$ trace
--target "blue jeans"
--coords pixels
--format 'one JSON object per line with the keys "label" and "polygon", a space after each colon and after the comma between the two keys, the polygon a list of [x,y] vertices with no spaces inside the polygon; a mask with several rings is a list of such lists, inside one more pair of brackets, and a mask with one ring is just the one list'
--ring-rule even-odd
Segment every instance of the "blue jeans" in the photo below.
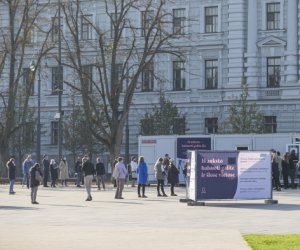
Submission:
{"label": "blue jeans", "polygon": [[80,186],[80,184],[82,177],[82,173],[80,172],[77,173],[77,178],[76,185],[79,186]]}
{"label": "blue jeans", "polygon": [[25,182],[28,189],[29,187],[29,173],[25,173],[24,175],[23,173],[23,183],[22,183],[24,186]]}
{"label": "blue jeans", "polygon": [[10,179],[9,190],[10,194],[11,193],[15,191],[13,189],[15,181],[13,178],[11,181]]}

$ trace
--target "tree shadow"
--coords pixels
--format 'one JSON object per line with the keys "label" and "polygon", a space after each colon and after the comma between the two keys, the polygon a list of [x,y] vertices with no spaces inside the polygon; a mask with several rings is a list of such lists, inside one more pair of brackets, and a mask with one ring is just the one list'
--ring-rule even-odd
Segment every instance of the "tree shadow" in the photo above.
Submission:
{"label": "tree shadow", "polygon": [[1,206],[0,204],[0,210],[39,210],[39,208],[33,207],[29,207],[19,206],[21,207],[17,206]]}

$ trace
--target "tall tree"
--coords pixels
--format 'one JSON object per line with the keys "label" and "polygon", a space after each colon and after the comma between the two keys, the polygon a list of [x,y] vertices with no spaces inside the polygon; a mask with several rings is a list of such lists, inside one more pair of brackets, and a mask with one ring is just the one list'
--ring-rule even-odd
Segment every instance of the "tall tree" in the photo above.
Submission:
{"label": "tall tree", "polygon": [[263,133],[264,126],[264,122],[263,115],[258,109],[255,102],[251,104],[248,100],[249,95],[247,83],[243,82],[241,85],[242,91],[238,98],[235,98],[232,103],[229,107],[229,116],[224,122],[220,124],[219,129],[219,133],[227,133],[231,134],[234,133],[238,134],[259,133]]}
{"label": "tall tree", "polygon": [[[36,63],[39,64],[42,57],[49,49],[46,43],[49,31],[45,31],[44,27],[40,26],[41,13],[48,5],[47,0],[41,5],[38,0],[0,0],[0,6],[1,12],[5,14],[6,19],[2,19],[0,25],[0,81],[1,85],[0,98],[0,162],[0,175],[3,171],[5,162],[8,158],[10,141],[15,130],[19,128],[21,124],[24,124],[27,118],[30,91],[27,91],[23,98],[23,105],[18,112],[23,115],[20,123],[16,122],[16,102],[21,91],[24,91],[20,87],[21,79],[23,79],[25,72],[23,69],[29,67],[28,57],[26,56],[35,54]],[[33,38],[34,32],[39,32],[39,48],[35,48]],[[36,72],[32,72],[29,79],[27,89],[31,89]]]}
{"label": "tall tree", "polygon": [[[116,155],[120,154],[124,125],[130,108],[131,102],[142,72],[149,67],[156,57],[162,54],[170,54],[176,57],[183,57],[182,51],[176,46],[176,42],[179,38],[178,33],[174,32],[171,25],[172,13],[166,11],[166,0],[102,0],[104,11],[102,18],[103,22],[95,24],[85,10],[82,1],[77,0],[63,4],[63,10],[70,35],[65,41],[65,48],[68,57],[64,64],[76,72],[78,81],[75,85],[72,80],[66,83],[81,93],[86,118],[93,136],[103,144],[110,153],[111,163]],[[92,66],[95,78],[91,79],[87,65]],[[88,40],[92,35],[91,30],[97,35],[96,40]],[[137,15],[141,15],[142,24],[136,20]],[[110,25],[101,25],[106,23]]]}
{"label": "tall tree", "polygon": [[140,133],[143,135],[162,135],[181,134],[185,134],[186,128],[185,116],[179,113],[178,109],[171,101],[166,99],[163,93],[160,97],[160,101],[159,106],[155,106],[151,114],[147,112],[142,120],[140,120]]}
{"label": "tall tree", "polygon": [[101,153],[101,146],[95,139],[90,132],[82,107],[80,105],[76,105],[74,99],[72,101],[72,109],[70,113],[65,115],[64,124],[64,147],[72,153],[74,161],[75,163],[76,156],[84,154],[89,154],[90,158],[95,153]]}

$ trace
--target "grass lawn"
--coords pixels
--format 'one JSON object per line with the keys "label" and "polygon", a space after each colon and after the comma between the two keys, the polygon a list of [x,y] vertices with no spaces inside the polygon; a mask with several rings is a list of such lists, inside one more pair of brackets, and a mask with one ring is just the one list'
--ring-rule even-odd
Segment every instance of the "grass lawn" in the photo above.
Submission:
{"label": "grass lawn", "polygon": [[261,235],[251,234],[249,235],[243,235],[244,239],[248,242],[249,246],[254,250],[300,250],[300,235],[293,234],[281,235]]}

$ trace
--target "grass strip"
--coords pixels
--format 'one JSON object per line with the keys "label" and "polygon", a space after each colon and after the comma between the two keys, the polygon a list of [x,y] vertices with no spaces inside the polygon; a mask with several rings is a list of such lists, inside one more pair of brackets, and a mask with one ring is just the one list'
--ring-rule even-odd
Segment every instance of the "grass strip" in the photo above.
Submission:
{"label": "grass strip", "polygon": [[300,250],[300,235],[296,234],[277,235],[251,234],[247,235],[243,235],[244,238],[252,249],[255,250]]}

